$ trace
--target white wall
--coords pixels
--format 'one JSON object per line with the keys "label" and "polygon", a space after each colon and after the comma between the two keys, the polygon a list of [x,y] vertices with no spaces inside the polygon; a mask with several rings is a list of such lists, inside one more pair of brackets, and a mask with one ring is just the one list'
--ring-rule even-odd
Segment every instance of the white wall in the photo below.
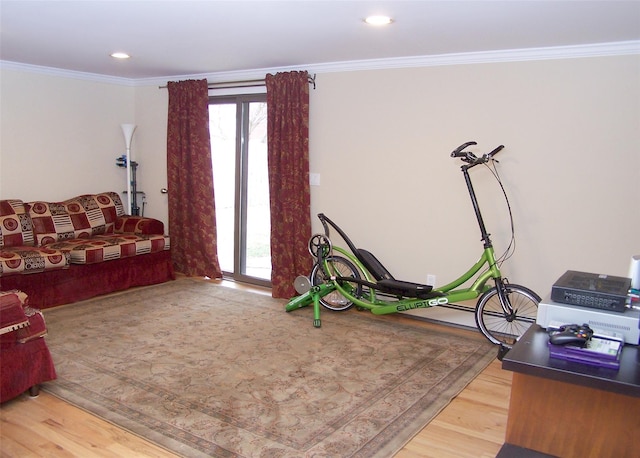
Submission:
{"label": "white wall", "polygon": [[[321,230],[315,215],[322,211],[342,226],[358,245],[374,252],[397,278],[425,283],[427,274],[436,274],[439,285],[451,280],[480,256],[481,244],[458,164],[448,154],[466,140],[478,141],[478,154],[504,143],[499,169],[510,197],[516,226],[517,252],[503,267],[512,282],[527,285],[544,296],[553,282],[567,269],[626,276],[631,255],[640,254],[638,191],[640,177],[640,56],[624,56],[329,73],[317,74],[317,89],[311,91],[310,136],[311,171],[321,175],[321,186],[312,188],[312,212],[315,232]],[[166,185],[166,133],[167,91],[154,86],[132,88],[2,70],[2,95],[0,196],[30,199],[62,199],[81,193],[124,188],[123,172],[113,164],[125,147],[119,125],[134,118],[137,128],[132,146],[139,164],[139,188],[148,193],[145,214],[167,222],[166,196],[158,191]],[[508,230],[505,205],[490,174],[480,166],[471,172],[487,224],[499,253],[507,246]]]}
{"label": "white wall", "polygon": [[[13,70],[1,69],[0,74],[0,198],[17,198],[25,201],[38,200],[62,200],[84,193],[93,193],[111,190],[120,192],[126,189],[126,175],[124,169],[115,166],[115,159],[126,151],[120,124],[134,121],[134,88],[122,86]],[[137,139],[135,135],[131,148],[135,151]]]}
{"label": "white wall", "polygon": [[[321,175],[321,187],[312,188],[312,213],[324,212],[341,226],[359,246],[373,251],[397,278],[424,283],[429,273],[437,275],[438,284],[448,283],[474,263],[481,254],[480,238],[459,166],[448,153],[467,140],[478,141],[477,153],[487,152],[501,143],[507,147],[499,156],[499,170],[511,200],[517,240],[516,255],[502,267],[513,283],[526,284],[544,296],[558,277],[569,269],[626,276],[632,254],[640,253],[638,193],[640,173],[640,57],[628,56],[371,71],[318,75],[311,102],[311,170]],[[480,166],[471,172],[489,232],[493,234],[497,253],[506,248],[508,229],[506,207],[490,174]]]}
{"label": "white wall", "polygon": [[143,215],[152,217],[162,220],[168,231],[168,194],[162,194],[160,190],[167,187],[166,148],[168,102],[168,91],[155,86],[137,87],[135,93],[135,117],[137,125],[136,138],[139,153],[138,181],[140,190],[146,192],[146,203]]}

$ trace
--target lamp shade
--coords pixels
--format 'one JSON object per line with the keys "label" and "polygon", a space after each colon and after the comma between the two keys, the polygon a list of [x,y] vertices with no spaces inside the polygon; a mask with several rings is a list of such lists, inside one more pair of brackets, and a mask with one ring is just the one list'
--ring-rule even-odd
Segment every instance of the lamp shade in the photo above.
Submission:
{"label": "lamp shade", "polygon": [[121,124],[121,126],[123,133],[125,139],[126,149],[129,150],[131,146],[131,142],[133,135],[134,132],[137,126],[134,124]]}

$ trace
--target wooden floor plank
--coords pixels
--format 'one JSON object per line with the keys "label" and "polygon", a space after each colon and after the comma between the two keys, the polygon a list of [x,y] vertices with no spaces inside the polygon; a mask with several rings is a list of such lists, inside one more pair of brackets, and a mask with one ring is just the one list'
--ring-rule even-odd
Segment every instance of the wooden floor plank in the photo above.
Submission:
{"label": "wooden floor plank", "polygon": [[140,457],[176,457],[172,453],[91,414],[59,399],[41,390],[38,398],[31,398],[25,394],[0,406],[0,456],[40,457],[44,456],[57,458],[68,457],[99,458],[104,457],[135,456]]}

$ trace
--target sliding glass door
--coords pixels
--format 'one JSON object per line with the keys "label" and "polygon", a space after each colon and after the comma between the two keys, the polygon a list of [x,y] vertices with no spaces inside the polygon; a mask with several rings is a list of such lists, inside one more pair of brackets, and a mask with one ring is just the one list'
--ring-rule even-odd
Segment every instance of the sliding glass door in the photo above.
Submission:
{"label": "sliding glass door", "polygon": [[271,271],[270,240],[270,217],[267,160],[267,127],[266,94],[226,97],[214,97],[210,99],[210,128],[218,242],[218,255],[222,271],[226,277],[255,284],[270,285]]}

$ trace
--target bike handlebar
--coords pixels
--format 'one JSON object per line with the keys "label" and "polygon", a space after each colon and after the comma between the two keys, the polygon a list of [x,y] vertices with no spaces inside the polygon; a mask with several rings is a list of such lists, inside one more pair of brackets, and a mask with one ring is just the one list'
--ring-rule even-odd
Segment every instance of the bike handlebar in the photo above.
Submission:
{"label": "bike handlebar", "polygon": [[451,157],[463,157],[470,153],[464,152],[462,151],[469,146],[477,145],[477,142],[472,141],[464,143],[454,150],[451,154]]}
{"label": "bike handlebar", "polygon": [[494,156],[504,148],[504,145],[499,145],[499,146],[494,149],[494,150],[487,154],[488,158],[493,158],[493,156]]}
{"label": "bike handlebar", "polygon": [[503,149],[505,145],[500,145],[490,152],[478,157],[473,153],[468,151],[464,151],[467,147],[477,145],[477,143],[473,141],[464,143],[457,148],[451,153],[451,157],[459,157],[466,163],[470,165],[467,167],[472,167],[479,164],[485,163],[491,160],[496,160],[492,158]]}

